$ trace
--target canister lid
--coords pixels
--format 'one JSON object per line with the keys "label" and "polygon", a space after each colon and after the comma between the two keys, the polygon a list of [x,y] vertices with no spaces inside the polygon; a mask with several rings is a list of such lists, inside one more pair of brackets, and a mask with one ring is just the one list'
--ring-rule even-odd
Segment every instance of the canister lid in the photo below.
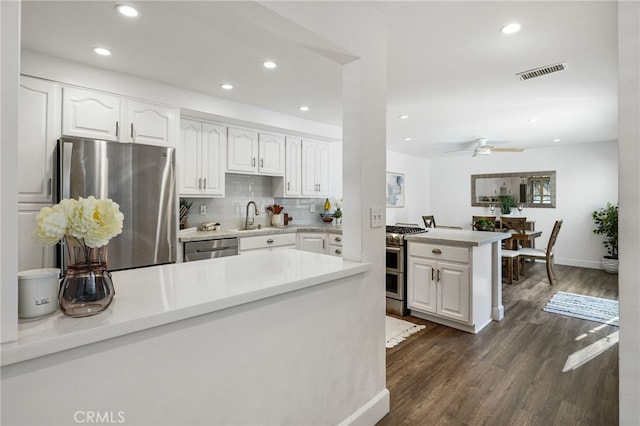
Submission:
{"label": "canister lid", "polygon": [[41,269],[35,269],[22,271],[18,272],[18,277],[21,279],[36,279],[51,276],[59,276],[60,272],[60,268],[43,268]]}

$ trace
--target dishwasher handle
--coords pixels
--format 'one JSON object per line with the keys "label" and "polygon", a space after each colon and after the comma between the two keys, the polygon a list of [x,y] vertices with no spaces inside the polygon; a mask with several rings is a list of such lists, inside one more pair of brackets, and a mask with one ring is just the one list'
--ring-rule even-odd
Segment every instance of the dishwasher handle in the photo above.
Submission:
{"label": "dishwasher handle", "polygon": [[219,251],[226,250],[231,250],[234,248],[232,247],[213,247],[205,249],[200,249],[200,248],[195,250],[196,253],[202,253]]}

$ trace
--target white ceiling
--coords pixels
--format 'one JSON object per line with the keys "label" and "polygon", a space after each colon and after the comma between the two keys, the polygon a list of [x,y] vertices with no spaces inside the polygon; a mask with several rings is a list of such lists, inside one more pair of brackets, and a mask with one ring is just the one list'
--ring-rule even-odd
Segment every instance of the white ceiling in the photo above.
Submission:
{"label": "white ceiling", "polygon": [[[362,6],[373,5],[388,18],[388,87],[387,143],[389,150],[425,157],[457,154],[442,154],[481,137],[489,138],[489,144],[530,149],[547,146],[617,140],[617,7],[615,1],[492,1],[361,2]],[[134,19],[123,18],[115,12],[115,1],[22,1],[22,45],[25,49],[144,78],[328,124],[341,125],[341,66],[307,49],[261,20],[254,2],[133,1],[141,15]],[[567,62],[568,70],[521,82],[515,73],[559,62]],[[519,33],[507,36],[499,32],[500,27],[514,20],[523,25]],[[114,53],[109,57],[100,57],[91,52],[94,46],[108,47]],[[276,70],[265,70],[260,63],[269,58],[279,64]],[[225,92],[218,85],[229,81],[236,88]],[[311,108],[306,114],[297,110],[303,103]],[[401,114],[410,116],[399,120]]]}

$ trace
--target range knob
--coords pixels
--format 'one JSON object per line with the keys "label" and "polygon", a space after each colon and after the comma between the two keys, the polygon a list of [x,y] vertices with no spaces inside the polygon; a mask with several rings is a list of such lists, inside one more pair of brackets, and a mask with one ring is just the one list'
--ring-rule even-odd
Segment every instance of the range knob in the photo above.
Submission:
{"label": "range knob", "polygon": [[401,237],[398,235],[397,234],[394,238],[394,242],[397,244],[400,244],[401,240]]}

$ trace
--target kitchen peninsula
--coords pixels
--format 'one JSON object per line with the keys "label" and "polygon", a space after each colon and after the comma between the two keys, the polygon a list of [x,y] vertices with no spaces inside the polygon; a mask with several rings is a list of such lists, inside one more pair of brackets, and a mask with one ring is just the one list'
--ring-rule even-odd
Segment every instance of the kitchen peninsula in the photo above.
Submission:
{"label": "kitchen peninsula", "polygon": [[[360,319],[351,307],[367,288],[367,274],[371,265],[297,250],[282,250],[113,272],[116,295],[111,306],[99,315],[79,319],[66,317],[59,312],[46,318],[19,324],[19,340],[2,345],[3,421],[9,424],[71,424],[77,410],[91,410],[98,395],[103,407],[111,407],[131,424],[234,424],[255,422],[257,412],[265,423],[276,423],[285,410],[280,404],[293,404],[308,407],[304,419],[289,419],[293,422],[340,423],[353,414],[344,412],[323,413],[321,401],[329,398],[348,399],[355,385],[345,382],[345,371],[360,371],[366,378],[368,365],[360,365],[364,351],[371,350],[361,337]],[[372,398],[383,405],[389,394]],[[246,411],[246,401],[251,401],[252,410]]]}
{"label": "kitchen peninsula", "polygon": [[457,230],[432,228],[425,233],[411,234],[404,237],[408,242],[407,283],[408,305],[412,315],[470,332],[476,333],[486,326],[491,320],[501,320],[504,316],[504,308],[502,304],[501,273],[501,241],[510,237],[509,233]]}

